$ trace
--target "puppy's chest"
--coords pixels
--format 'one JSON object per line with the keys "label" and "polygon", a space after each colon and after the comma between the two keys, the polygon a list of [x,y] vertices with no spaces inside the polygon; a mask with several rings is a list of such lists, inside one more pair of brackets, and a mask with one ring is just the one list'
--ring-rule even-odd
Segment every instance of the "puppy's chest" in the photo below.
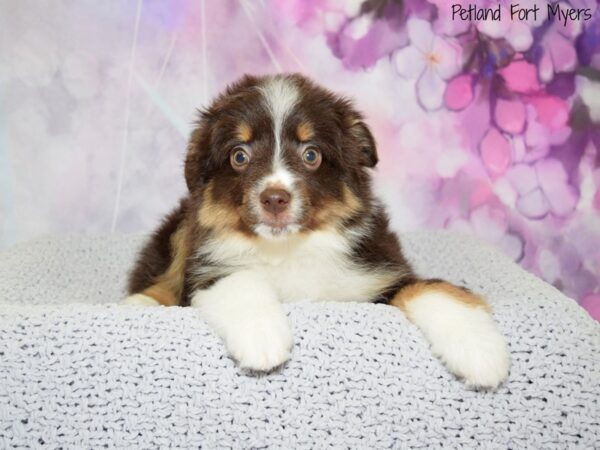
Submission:
{"label": "puppy's chest", "polygon": [[350,244],[340,235],[317,234],[306,239],[298,241],[269,243],[261,246],[247,246],[228,257],[226,251],[221,253],[221,261],[231,274],[237,270],[249,270],[257,272],[257,276],[264,277],[275,290],[281,302],[316,301],[371,301],[395,281],[394,275],[388,271],[378,270],[362,266],[351,257]]}
{"label": "puppy's chest", "polygon": [[257,264],[258,270],[264,274],[277,291],[281,302],[314,301],[368,301],[378,295],[383,285],[380,274],[363,268],[352,262],[347,255],[336,253],[323,252],[318,249],[313,250],[287,256],[278,261],[268,260]]}

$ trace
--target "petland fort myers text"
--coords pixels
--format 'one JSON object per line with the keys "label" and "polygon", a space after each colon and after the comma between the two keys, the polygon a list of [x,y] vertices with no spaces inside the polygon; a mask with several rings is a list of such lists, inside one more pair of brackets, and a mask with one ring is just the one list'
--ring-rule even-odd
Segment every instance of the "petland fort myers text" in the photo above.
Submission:
{"label": "petland fort myers text", "polygon": [[523,21],[532,21],[542,20],[546,18],[559,21],[566,27],[569,22],[578,21],[586,21],[592,19],[592,13],[590,8],[574,8],[561,4],[547,4],[545,8],[540,8],[538,4],[531,6],[525,6],[518,3],[504,4],[499,4],[494,7],[481,7],[474,4],[462,5],[457,3],[451,6],[452,19],[466,21],[499,21],[509,19],[514,21],[518,20]]}

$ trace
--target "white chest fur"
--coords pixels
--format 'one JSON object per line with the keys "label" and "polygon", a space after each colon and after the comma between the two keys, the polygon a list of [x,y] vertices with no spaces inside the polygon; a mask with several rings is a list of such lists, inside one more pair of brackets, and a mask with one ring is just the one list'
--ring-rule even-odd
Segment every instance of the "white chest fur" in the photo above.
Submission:
{"label": "white chest fur", "polygon": [[243,237],[229,236],[225,239],[211,241],[202,247],[201,253],[213,262],[227,268],[222,272],[232,273],[238,270],[249,270],[256,271],[258,276],[265,277],[276,291],[281,302],[312,301],[370,301],[395,280],[393,274],[369,270],[356,264],[349,258],[350,244],[347,238],[333,231],[319,231],[307,235],[271,240],[250,240]]}

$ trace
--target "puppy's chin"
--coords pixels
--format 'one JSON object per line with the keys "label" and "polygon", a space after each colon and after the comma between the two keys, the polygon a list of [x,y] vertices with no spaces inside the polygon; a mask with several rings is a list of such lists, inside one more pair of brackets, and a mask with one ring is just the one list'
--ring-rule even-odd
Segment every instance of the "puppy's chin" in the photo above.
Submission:
{"label": "puppy's chin", "polygon": [[292,235],[300,231],[300,225],[293,223],[288,224],[280,226],[274,226],[264,223],[260,223],[254,227],[255,233],[262,238],[272,240],[283,239]]}

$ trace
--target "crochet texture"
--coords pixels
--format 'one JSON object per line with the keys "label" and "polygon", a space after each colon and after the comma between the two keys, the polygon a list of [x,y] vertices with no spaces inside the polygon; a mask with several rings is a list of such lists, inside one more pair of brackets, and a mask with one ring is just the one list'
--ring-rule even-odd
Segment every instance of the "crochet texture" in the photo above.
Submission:
{"label": "crochet texture", "polygon": [[523,270],[495,250],[469,238],[438,232],[407,233],[401,238],[407,254],[421,275],[445,278],[488,296],[500,328],[509,341],[512,363],[509,379],[495,393],[468,389],[434,358],[419,331],[396,309],[385,305],[323,303],[286,305],[296,339],[291,359],[281,370],[267,375],[240,371],[194,308],[146,308],[115,305],[123,297],[127,270],[144,237],[120,235],[42,239],[17,246],[0,255],[0,448],[28,447],[101,448],[203,447],[208,448],[435,448],[479,447],[484,448],[591,448],[597,446],[600,432],[600,326],[571,299]]}

